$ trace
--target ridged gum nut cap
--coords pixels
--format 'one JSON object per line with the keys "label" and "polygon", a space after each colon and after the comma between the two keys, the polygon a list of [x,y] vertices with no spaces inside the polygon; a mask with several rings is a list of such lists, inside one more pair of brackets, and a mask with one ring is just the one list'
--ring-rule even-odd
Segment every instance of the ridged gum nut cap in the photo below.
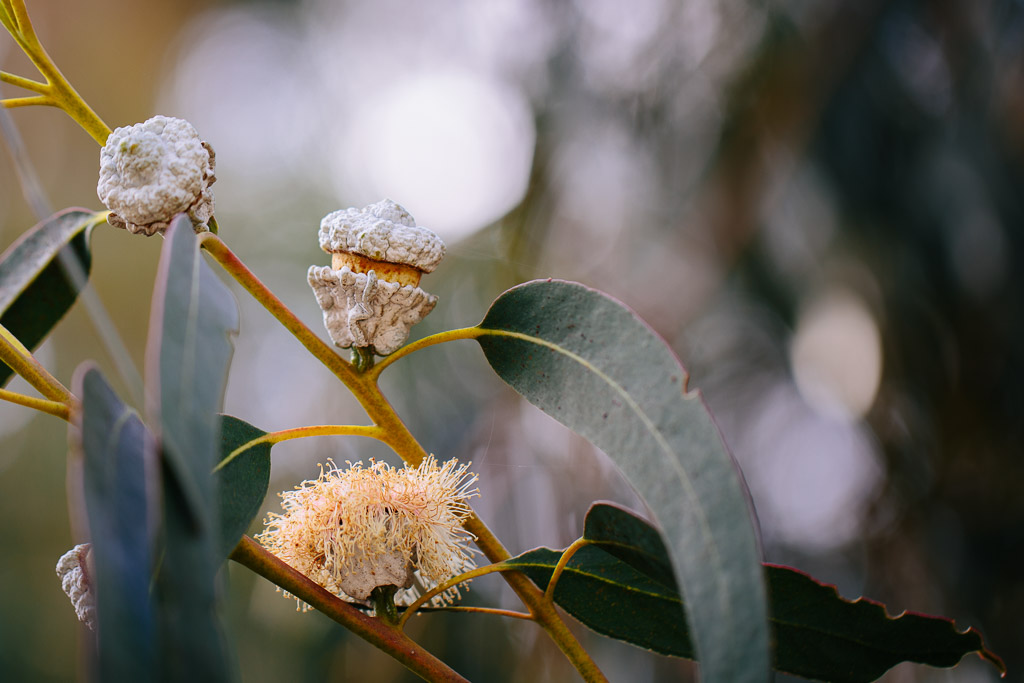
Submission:
{"label": "ridged gum nut cap", "polygon": [[322,249],[327,252],[359,254],[373,260],[407,265],[428,273],[434,270],[443,258],[446,251],[445,243],[434,233],[428,229],[416,226],[414,218],[403,208],[389,198],[360,209],[350,208],[333,212],[322,219],[319,234],[319,242]]}

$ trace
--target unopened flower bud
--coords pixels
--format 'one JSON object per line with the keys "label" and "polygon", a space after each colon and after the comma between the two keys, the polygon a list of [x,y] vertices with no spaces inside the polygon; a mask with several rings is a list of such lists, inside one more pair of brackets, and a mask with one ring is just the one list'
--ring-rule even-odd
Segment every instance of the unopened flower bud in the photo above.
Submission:
{"label": "unopened flower bud", "polygon": [[404,344],[412,326],[424,318],[435,306],[437,297],[426,292],[418,286],[422,274],[433,271],[445,255],[445,244],[432,231],[417,226],[411,215],[395,202],[387,199],[360,209],[351,208],[330,213],[322,219],[319,234],[320,248],[332,254],[332,266],[310,266],[308,279],[324,315],[324,324],[336,345],[344,348],[353,347],[370,348],[379,355],[390,354]]}
{"label": "unopened flower bud", "polygon": [[60,558],[56,566],[56,572],[61,582],[62,588],[71,601],[79,620],[85,623],[89,628],[94,630],[96,626],[96,613],[95,598],[91,588],[89,565],[91,550],[91,544],[80,544],[71,549]]}
{"label": "unopened flower bud", "polygon": [[115,129],[108,138],[100,156],[100,171],[97,192],[99,198],[111,212],[107,222],[137,234],[153,235],[166,229],[175,215],[186,212],[197,232],[205,231],[214,211],[214,200],[210,187],[215,180],[215,156],[211,147],[200,139],[194,127],[185,120],[163,116],[156,116],[143,123]]}

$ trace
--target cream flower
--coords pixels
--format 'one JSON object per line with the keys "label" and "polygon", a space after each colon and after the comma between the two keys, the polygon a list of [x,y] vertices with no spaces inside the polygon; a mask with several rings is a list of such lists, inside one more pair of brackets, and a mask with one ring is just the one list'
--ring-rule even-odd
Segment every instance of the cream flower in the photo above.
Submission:
{"label": "cream flower", "polygon": [[[317,479],[304,482],[294,490],[280,493],[284,514],[270,513],[258,541],[277,557],[318,584],[347,601],[366,604],[373,589],[384,585],[400,588],[394,599],[398,605],[410,605],[421,593],[475,566],[468,543],[475,538],[461,526],[472,511],[466,501],[479,493],[472,486],[478,478],[453,459],[440,466],[431,455],[417,467],[394,468],[378,461],[365,468],[360,462],[342,470],[330,463]],[[454,602],[460,595],[457,587],[434,599],[435,603]]]}
{"label": "cream flower", "polygon": [[89,577],[89,563],[91,551],[91,544],[79,544],[63,555],[59,560],[56,566],[56,572],[61,581],[62,588],[71,601],[75,609],[77,617],[91,629],[95,629],[96,623],[96,604]]}
{"label": "cream flower", "polygon": [[215,156],[211,147],[200,139],[194,127],[185,120],[163,116],[156,116],[143,123],[115,129],[101,151],[97,194],[105,206],[112,211],[107,220],[112,225],[148,235],[165,230],[175,215],[183,212],[188,214],[197,232],[205,230],[214,210],[214,199],[209,187],[215,180]]}
{"label": "cream flower", "polygon": [[332,254],[332,266],[311,266],[308,272],[308,281],[323,312],[325,326],[335,344],[341,347],[369,348],[380,355],[390,354],[404,344],[412,326],[424,318],[435,306],[438,298],[418,287],[421,276],[434,270],[444,256],[446,248],[440,238],[428,229],[416,226],[414,219],[405,209],[391,200],[386,199],[361,209],[351,208],[334,212],[322,218],[318,241],[322,249]]}

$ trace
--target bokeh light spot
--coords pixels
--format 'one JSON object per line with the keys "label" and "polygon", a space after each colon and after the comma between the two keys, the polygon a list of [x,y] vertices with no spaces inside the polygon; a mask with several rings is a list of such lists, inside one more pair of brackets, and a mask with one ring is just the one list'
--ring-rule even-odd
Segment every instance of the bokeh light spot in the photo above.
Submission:
{"label": "bokeh light spot", "polygon": [[357,202],[372,202],[388,196],[409,209],[419,222],[452,241],[499,218],[517,204],[525,193],[532,161],[535,133],[528,102],[518,90],[466,70],[433,70],[404,77],[354,101],[350,124],[336,152],[338,193]]}
{"label": "bokeh light spot", "polygon": [[836,290],[814,300],[801,314],[790,350],[793,370],[797,386],[806,401],[821,413],[838,418],[857,419],[864,416],[873,403],[880,383],[882,364],[880,332],[874,318],[857,294],[844,290]]}

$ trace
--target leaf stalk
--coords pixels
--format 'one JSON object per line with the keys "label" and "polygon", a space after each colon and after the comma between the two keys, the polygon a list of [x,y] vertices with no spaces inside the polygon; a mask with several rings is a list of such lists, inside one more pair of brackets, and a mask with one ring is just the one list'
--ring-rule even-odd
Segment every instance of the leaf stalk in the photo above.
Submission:
{"label": "leaf stalk", "polygon": [[0,359],[44,396],[52,401],[64,404],[70,408],[76,401],[70,391],[46,370],[23,344],[4,326],[0,324]]}
{"label": "leaf stalk", "polygon": [[0,399],[15,404],[35,409],[35,410],[58,417],[66,421],[70,421],[70,407],[65,403],[28,396],[15,392],[0,388]]}
{"label": "leaf stalk", "polygon": [[380,429],[374,426],[352,425],[318,425],[312,426],[295,428],[267,433],[240,446],[227,455],[213,470],[215,472],[225,467],[233,460],[246,451],[261,444],[275,444],[294,439],[322,436],[338,435],[343,436],[361,436],[383,440],[383,435]]}

